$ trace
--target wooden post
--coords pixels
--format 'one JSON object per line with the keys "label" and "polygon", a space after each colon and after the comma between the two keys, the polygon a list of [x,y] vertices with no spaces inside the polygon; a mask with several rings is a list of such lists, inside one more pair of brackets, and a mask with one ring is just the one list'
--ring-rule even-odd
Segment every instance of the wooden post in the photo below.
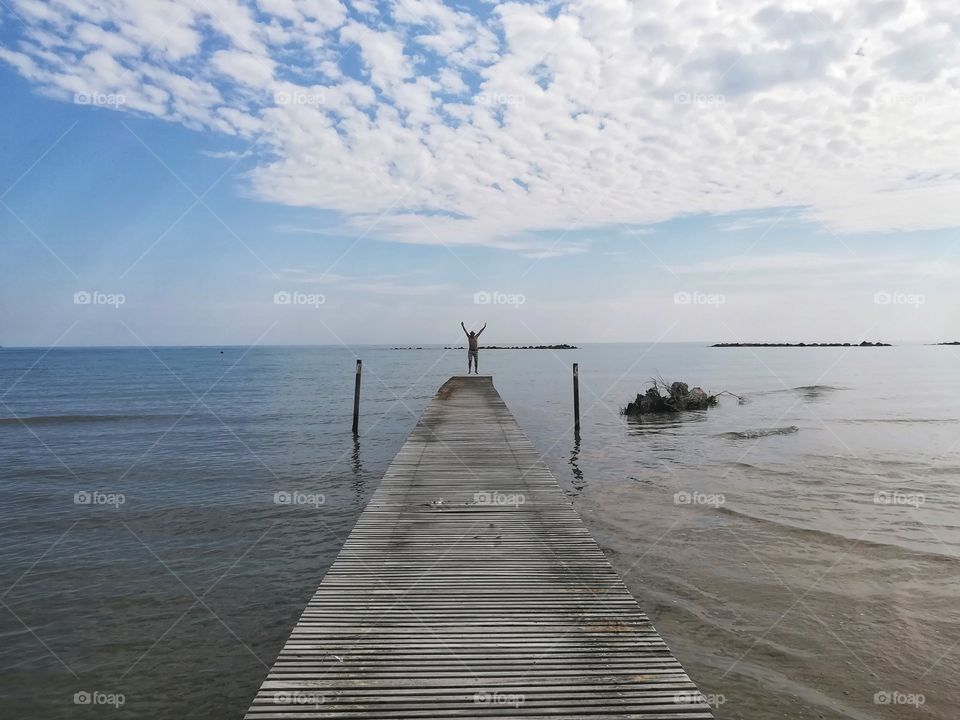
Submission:
{"label": "wooden post", "polygon": [[358,434],[359,416],[359,408],[362,366],[362,360],[357,359],[356,364],[355,390],[354,397],[353,418],[352,431],[354,435]]}
{"label": "wooden post", "polygon": [[580,433],[580,415],[578,365],[578,363],[573,363],[573,385],[574,407],[574,426],[575,436],[579,441]]}

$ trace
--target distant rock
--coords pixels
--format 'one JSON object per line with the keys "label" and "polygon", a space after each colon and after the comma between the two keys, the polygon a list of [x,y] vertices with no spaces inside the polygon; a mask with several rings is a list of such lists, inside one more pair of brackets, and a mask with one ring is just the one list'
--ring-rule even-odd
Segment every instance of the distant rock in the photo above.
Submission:
{"label": "distant rock", "polygon": [[863,341],[859,343],[822,342],[810,343],[801,342],[797,343],[756,342],[729,342],[715,343],[711,347],[721,348],[746,347],[804,347],[808,348],[815,347],[892,347],[890,343]]}

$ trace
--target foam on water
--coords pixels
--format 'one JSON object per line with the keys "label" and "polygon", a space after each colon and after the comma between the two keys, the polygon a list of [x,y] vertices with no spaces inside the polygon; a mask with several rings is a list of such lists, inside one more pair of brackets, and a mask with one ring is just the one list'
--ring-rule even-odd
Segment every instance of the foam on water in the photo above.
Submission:
{"label": "foam on water", "polygon": [[787,435],[799,432],[799,428],[794,425],[783,427],[758,429],[739,431],[732,431],[719,434],[719,437],[744,440],[755,439],[779,435]]}

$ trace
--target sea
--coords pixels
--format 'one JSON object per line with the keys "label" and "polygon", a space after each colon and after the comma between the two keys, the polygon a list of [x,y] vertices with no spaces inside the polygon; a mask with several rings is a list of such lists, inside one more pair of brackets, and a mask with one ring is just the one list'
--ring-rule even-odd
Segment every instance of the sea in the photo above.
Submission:
{"label": "sea", "polygon": [[[480,350],[480,362],[611,562],[721,719],[844,718],[926,718],[956,720],[960,698],[960,347],[909,345],[867,348],[713,348],[706,344],[590,344],[567,350]],[[466,370],[466,352],[437,347],[340,347],[0,348],[0,716],[12,718],[240,718],[389,463],[442,382]],[[633,419],[619,411],[654,380],[681,381],[721,395],[715,408],[665,417]],[[356,359],[363,360],[359,435],[350,432]],[[573,434],[572,363],[579,364],[581,433]]]}

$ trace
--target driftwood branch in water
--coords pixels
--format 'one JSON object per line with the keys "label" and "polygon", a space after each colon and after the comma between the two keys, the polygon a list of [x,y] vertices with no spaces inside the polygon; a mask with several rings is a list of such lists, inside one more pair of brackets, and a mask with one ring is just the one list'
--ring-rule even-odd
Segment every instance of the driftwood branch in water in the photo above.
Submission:
{"label": "driftwood branch in water", "polygon": [[635,399],[627,404],[621,411],[623,415],[638,415],[662,413],[672,413],[690,410],[700,410],[708,408],[717,404],[719,395],[726,394],[736,397],[741,404],[745,402],[744,398],[728,391],[712,395],[708,394],[700,387],[689,388],[688,384],[681,382],[667,383],[662,377],[656,376],[651,379],[651,386],[642,394],[638,393]]}

